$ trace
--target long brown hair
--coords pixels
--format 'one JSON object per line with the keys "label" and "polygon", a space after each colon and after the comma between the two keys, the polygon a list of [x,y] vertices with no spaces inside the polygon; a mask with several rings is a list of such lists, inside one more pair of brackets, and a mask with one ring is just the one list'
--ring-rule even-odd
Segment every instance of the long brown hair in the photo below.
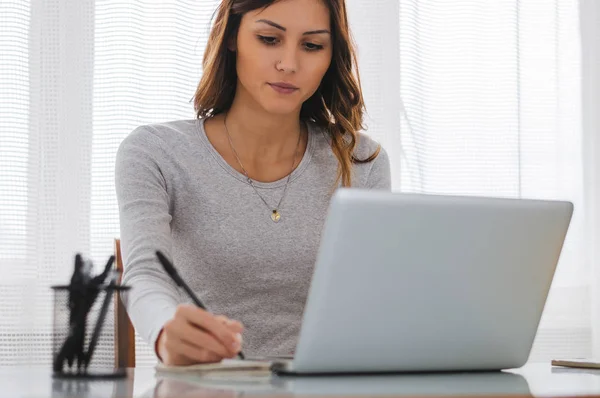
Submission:
{"label": "long brown hair", "polygon": [[[331,19],[333,51],[331,63],[316,92],[302,104],[300,118],[306,120],[310,120],[327,131],[331,139],[332,150],[338,161],[337,185],[341,180],[342,186],[347,187],[352,186],[352,163],[368,163],[375,159],[380,151],[380,147],[366,159],[358,159],[354,156],[359,130],[363,129],[363,121],[364,103],[362,95],[354,45],[349,30],[345,0],[322,0],[328,7]],[[279,0],[223,0],[216,12],[216,17],[209,38],[203,60],[203,74],[194,97],[194,105],[198,118],[214,116],[228,110],[231,106],[235,95],[237,80],[235,53],[229,50],[227,42],[237,34],[242,17],[247,12],[261,8],[265,8]]]}

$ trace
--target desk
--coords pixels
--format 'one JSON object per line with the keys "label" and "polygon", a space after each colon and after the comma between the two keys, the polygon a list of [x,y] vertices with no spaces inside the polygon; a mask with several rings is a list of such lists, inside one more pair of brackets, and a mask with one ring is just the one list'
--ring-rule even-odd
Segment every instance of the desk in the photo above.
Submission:
{"label": "desk", "polygon": [[52,397],[56,398],[75,397],[174,397],[189,398],[196,397],[225,398],[251,395],[294,396],[334,395],[338,396],[404,396],[408,395],[447,396],[485,395],[504,396],[565,396],[600,395],[600,371],[553,368],[547,363],[528,364],[523,368],[500,372],[465,374],[396,375],[388,376],[293,378],[274,377],[261,383],[204,382],[197,378],[182,380],[170,377],[156,376],[153,368],[143,368],[129,369],[129,378],[116,381],[81,381],[52,379],[49,367],[30,367],[26,366],[0,367],[0,397]]}

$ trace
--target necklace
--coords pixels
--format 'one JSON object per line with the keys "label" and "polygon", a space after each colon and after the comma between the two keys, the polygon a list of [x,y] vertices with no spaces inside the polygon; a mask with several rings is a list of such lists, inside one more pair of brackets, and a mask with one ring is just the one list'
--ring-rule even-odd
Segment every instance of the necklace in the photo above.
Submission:
{"label": "necklace", "polygon": [[226,120],[227,114],[225,114],[224,119],[224,124],[226,133],[228,137],[229,143],[232,151],[241,169],[247,180],[248,184],[252,187],[254,191],[261,200],[265,205],[271,212],[270,216],[273,222],[279,222],[281,218],[281,213],[279,212],[280,206],[286,194],[292,173],[296,164],[298,154],[298,150],[300,145],[301,139],[301,129],[298,136],[298,140],[294,157],[291,169],[286,181],[282,195],[276,207],[272,208],[258,191],[243,165],[235,148],[231,137],[226,124]]}

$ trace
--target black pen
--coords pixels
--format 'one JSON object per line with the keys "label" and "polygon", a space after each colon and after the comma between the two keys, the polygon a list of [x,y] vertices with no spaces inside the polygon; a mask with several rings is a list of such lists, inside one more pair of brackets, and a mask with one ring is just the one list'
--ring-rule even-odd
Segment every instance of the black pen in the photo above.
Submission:
{"label": "black pen", "polygon": [[[198,307],[206,311],[208,311],[206,307],[183,280],[178,273],[174,266],[164,255],[161,251],[156,251],[156,255],[166,272],[173,280],[176,284],[184,289],[188,295]],[[244,355],[241,350],[238,354],[239,359],[245,359]]]}

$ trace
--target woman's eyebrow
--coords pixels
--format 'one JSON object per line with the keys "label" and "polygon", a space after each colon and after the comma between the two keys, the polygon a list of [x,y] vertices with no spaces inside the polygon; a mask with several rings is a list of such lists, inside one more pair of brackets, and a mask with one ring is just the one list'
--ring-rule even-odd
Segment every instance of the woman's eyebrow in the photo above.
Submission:
{"label": "woman's eyebrow", "polygon": [[[276,23],[272,21],[265,19],[261,19],[256,21],[256,23],[264,23],[283,31],[287,31],[287,29],[279,24]],[[315,30],[304,32],[303,35],[320,34],[330,34],[330,31],[326,29],[318,29],[320,30]]]}

